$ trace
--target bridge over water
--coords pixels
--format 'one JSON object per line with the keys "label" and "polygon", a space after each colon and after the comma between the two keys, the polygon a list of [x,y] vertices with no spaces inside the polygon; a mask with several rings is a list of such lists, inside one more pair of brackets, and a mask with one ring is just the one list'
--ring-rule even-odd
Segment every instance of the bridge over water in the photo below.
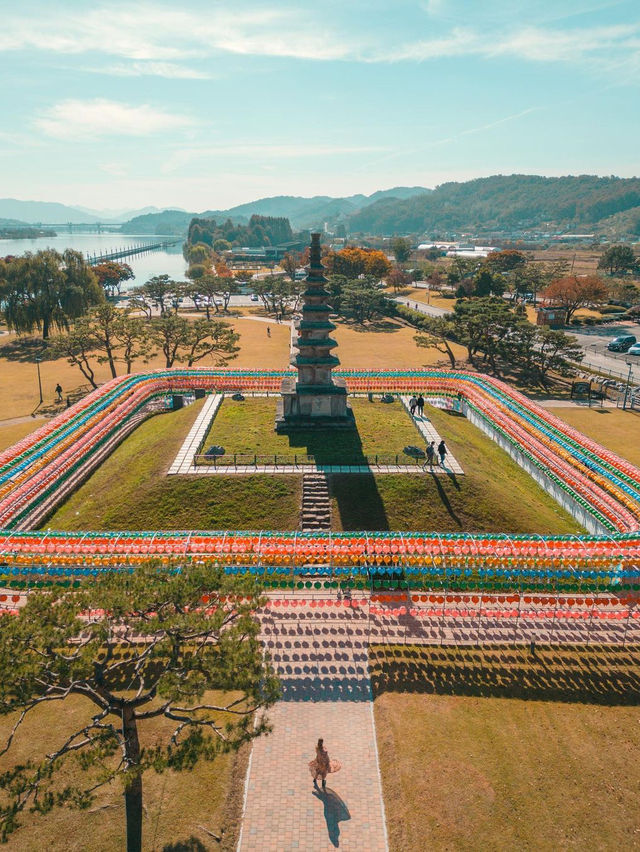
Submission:
{"label": "bridge over water", "polygon": [[109,261],[115,261],[157,250],[165,249],[171,246],[181,243],[183,239],[174,239],[170,240],[165,240],[154,243],[142,243],[110,250],[111,251],[91,255],[87,254],[86,258],[89,265],[95,265]]}

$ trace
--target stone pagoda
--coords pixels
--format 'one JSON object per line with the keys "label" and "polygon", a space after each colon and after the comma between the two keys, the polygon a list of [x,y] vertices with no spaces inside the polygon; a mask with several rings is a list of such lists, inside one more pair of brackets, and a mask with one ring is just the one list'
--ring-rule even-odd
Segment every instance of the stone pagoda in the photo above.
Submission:
{"label": "stone pagoda", "polygon": [[339,363],[339,359],[330,352],[338,343],[328,335],[336,328],[329,320],[330,305],[326,302],[329,295],[325,288],[326,280],[321,259],[320,234],[315,232],[311,235],[310,260],[307,270],[306,288],[303,294],[302,318],[296,325],[297,336],[293,339],[294,346],[291,363],[297,370],[297,377],[293,376],[284,379],[281,387],[281,398],[278,403],[275,427],[277,432],[290,432],[301,429],[318,428],[322,429],[345,428],[355,428],[353,413],[347,401],[347,393],[345,381],[332,378],[332,371]]}

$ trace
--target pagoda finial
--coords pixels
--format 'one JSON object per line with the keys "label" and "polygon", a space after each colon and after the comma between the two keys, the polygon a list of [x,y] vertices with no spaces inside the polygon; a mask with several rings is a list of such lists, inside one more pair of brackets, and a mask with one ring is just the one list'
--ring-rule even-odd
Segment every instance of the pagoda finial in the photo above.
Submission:
{"label": "pagoda finial", "polygon": [[324,283],[326,280],[324,276],[324,267],[321,261],[321,249],[320,240],[321,234],[318,232],[311,233],[310,256],[309,264],[307,268],[307,280],[311,282],[320,282]]}

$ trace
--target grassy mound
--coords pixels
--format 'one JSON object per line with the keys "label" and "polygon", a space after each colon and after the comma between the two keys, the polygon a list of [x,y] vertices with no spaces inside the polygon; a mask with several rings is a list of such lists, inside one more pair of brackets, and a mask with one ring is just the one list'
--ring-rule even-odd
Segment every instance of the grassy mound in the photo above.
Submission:
{"label": "grassy mound", "polygon": [[227,457],[234,454],[289,457],[311,455],[321,464],[356,464],[364,461],[365,456],[403,454],[403,448],[408,445],[420,445],[422,441],[408,414],[399,401],[388,404],[380,403],[378,393],[374,402],[359,398],[350,399],[357,428],[353,430],[300,430],[293,434],[281,435],[274,432],[276,398],[248,397],[243,401],[224,400],[205,440],[205,447],[214,444],[224,446]]}
{"label": "grassy mound", "polygon": [[357,476],[335,475],[331,478],[334,528],[338,530],[416,530],[558,534],[582,532],[580,525],[548,495],[497,445],[464,418],[428,407],[426,413],[466,473],[463,477],[450,476],[393,474]]}
{"label": "grassy mound", "polygon": [[157,416],[142,424],[46,522],[44,526],[63,530],[208,529],[294,529],[298,526],[301,482],[299,477],[288,476],[270,477],[265,475],[220,477],[216,476],[165,476],[166,472],[201,407],[197,404],[178,411]]}

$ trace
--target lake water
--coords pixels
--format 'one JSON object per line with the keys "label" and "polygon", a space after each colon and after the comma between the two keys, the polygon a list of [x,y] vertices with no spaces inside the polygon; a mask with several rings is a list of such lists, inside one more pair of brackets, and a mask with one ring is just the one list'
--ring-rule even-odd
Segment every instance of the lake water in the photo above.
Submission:
{"label": "lake water", "polygon": [[[142,244],[151,244],[174,238],[167,237],[132,235],[105,233],[84,233],[82,234],[59,234],[55,237],[44,237],[33,239],[0,239],[0,256],[19,255],[27,251],[34,252],[48,248],[52,248],[60,252],[68,248],[79,251],[86,255],[99,254]],[[175,245],[123,259],[133,270],[135,277],[134,281],[126,282],[123,289],[139,286],[155,275],[167,274],[174,280],[184,280],[186,266],[182,253],[182,240]]]}

